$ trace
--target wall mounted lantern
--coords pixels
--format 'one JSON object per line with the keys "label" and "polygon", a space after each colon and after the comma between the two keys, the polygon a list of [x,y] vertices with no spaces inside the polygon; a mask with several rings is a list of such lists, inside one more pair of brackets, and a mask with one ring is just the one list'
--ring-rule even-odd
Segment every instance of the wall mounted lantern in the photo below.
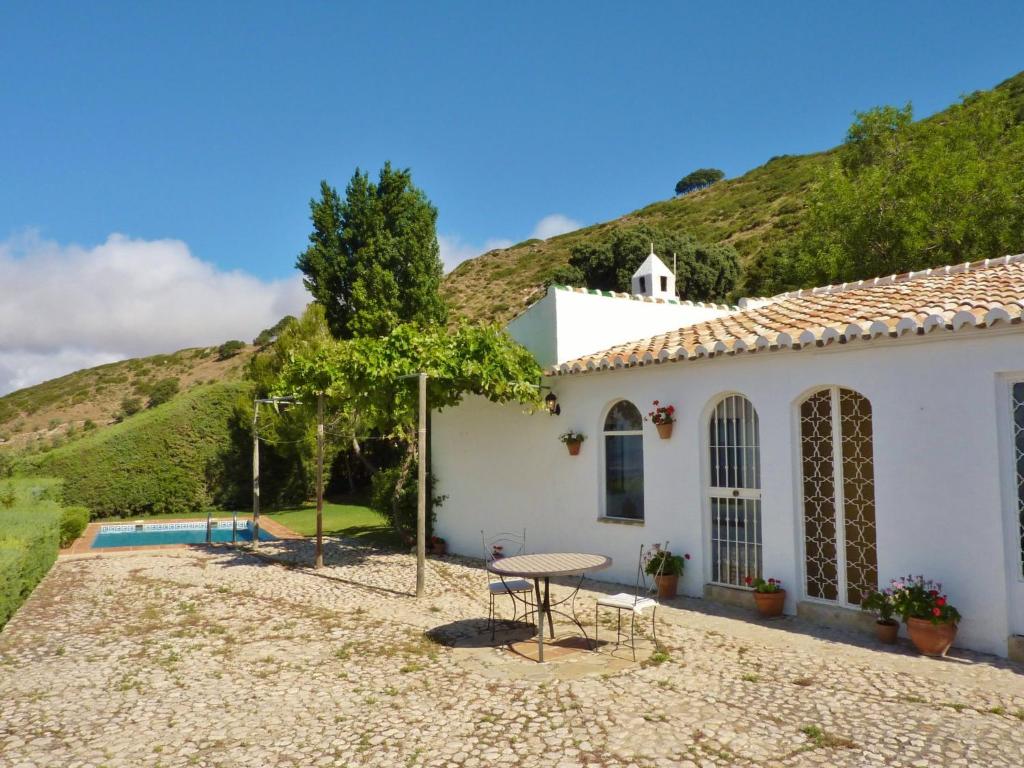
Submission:
{"label": "wall mounted lantern", "polygon": [[557,396],[551,391],[545,398],[545,405],[550,415],[559,415],[561,411]]}

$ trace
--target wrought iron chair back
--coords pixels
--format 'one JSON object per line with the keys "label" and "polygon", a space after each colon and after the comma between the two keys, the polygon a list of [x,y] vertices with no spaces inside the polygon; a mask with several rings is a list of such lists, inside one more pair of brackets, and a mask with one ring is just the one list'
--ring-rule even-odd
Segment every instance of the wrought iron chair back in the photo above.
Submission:
{"label": "wrought iron chair back", "polygon": [[637,570],[634,595],[635,601],[640,600],[656,589],[657,580],[659,576],[664,575],[667,558],[662,556],[655,574],[651,574],[654,587],[648,585],[645,563],[645,548],[649,559],[657,551],[669,552],[667,539],[663,544],[655,544],[648,548],[641,544]]}
{"label": "wrought iron chair back", "polygon": [[[496,624],[495,602],[496,592],[503,594],[497,585],[500,583],[513,601],[513,622],[519,618],[519,608],[513,592],[520,594],[527,593],[528,597],[523,600],[523,618],[527,619],[533,611],[533,592],[528,583],[520,579],[506,581],[495,575],[485,568],[484,572],[487,580],[488,598],[488,624],[494,641]],[[481,529],[481,541],[485,564],[489,565],[499,558],[526,554],[526,532],[525,527],[521,533],[509,532],[498,532],[489,536]]]}

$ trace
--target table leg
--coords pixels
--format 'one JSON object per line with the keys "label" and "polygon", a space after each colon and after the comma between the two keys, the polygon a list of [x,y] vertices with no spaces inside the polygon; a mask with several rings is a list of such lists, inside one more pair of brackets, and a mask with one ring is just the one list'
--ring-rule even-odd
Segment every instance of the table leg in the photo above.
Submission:
{"label": "table leg", "polygon": [[543,619],[544,615],[544,605],[541,600],[540,581],[539,578],[535,580],[534,586],[538,608],[537,623],[538,655],[538,662],[544,662],[544,649],[543,645],[544,625]]}
{"label": "table leg", "polygon": [[553,626],[553,622],[550,603],[549,592],[549,584],[550,580],[549,577],[545,577],[544,582],[544,603],[545,611],[547,615],[549,624],[549,635],[553,640],[555,636]]}

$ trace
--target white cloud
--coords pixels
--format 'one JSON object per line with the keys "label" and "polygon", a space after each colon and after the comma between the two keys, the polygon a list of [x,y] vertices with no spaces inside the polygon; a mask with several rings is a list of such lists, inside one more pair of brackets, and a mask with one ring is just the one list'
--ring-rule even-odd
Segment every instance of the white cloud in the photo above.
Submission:
{"label": "white cloud", "polygon": [[[445,272],[451,272],[458,264],[492,250],[510,247],[515,242],[505,238],[489,238],[481,245],[466,242],[458,235],[452,234],[446,235],[438,234],[438,240],[441,257],[444,264]],[[536,225],[528,238],[546,239],[578,229],[583,225],[559,212],[543,217]]]}
{"label": "white cloud", "polygon": [[560,213],[555,213],[544,217],[538,222],[531,235],[532,238],[546,239],[579,229],[582,225],[578,222]]}
{"label": "white cloud", "polygon": [[112,233],[103,244],[88,248],[42,240],[33,232],[0,243],[0,394],[85,367],[141,355],[169,352],[185,347],[215,345],[232,338],[248,340],[286,314],[298,314],[309,300],[299,276],[267,282],[240,271],[224,271],[193,256],[184,242],[176,240],[143,241]]}
{"label": "white cloud", "polygon": [[499,238],[491,238],[485,241],[483,245],[475,245],[467,242],[457,235],[439,235],[437,237],[444,268],[446,273],[451,271],[462,262],[480,255],[494,249],[508,248],[514,243],[510,240]]}

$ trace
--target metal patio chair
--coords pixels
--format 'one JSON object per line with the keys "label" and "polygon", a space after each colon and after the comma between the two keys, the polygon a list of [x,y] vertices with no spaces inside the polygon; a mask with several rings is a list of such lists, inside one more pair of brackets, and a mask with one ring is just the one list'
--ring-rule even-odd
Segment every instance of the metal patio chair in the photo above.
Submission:
{"label": "metal patio chair", "polygon": [[[528,580],[520,578],[509,578],[501,579],[485,569],[489,601],[488,616],[488,625],[491,631],[491,640],[494,641],[497,621],[496,610],[496,598],[506,593],[511,598],[513,605],[513,622],[520,620],[518,603],[523,602],[523,611],[522,620],[526,620],[536,612],[534,597],[534,587]],[[524,528],[521,533],[502,532],[493,534],[489,537],[481,529],[481,538],[485,563],[489,564],[502,557],[509,557],[526,553],[526,532]]]}
{"label": "metal patio chair", "polygon": [[[598,647],[599,613],[601,608],[616,609],[617,615],[616,649],[620,646],[624,637],[622,629],[622,611],[629,611],[631,615],[630,621],[629,644],[634,662],[636,658],[635,631],[637,614],[642,615],[647,609],[651,610],[652,638],[657,649],[657,643],[655,619],[658,601],[650,596],[644,566],[645,545],[641,545],[633,594],[623,593],[598,597],[595,609],[595,647]],[[664,567],[663,559],[654,580],[660,575]],[[668,540],[663,546],[665,551],[668,551]]]}

